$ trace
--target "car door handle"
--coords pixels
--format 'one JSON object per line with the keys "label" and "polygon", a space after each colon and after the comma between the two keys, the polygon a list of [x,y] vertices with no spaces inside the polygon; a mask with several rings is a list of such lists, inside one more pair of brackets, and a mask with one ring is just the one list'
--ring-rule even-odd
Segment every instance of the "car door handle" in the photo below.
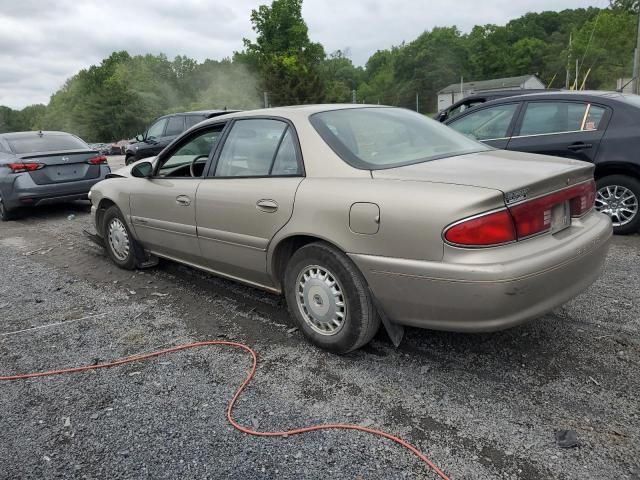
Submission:
{"label": "car door handle", "polygon": [[592,144],[582,143],[584,142],[579,142],[570,145],[566,148],[570,149],[568,150],[577,151],[592,148],[593,146]]}
{"label": "car door handle", "polygon": [[191,200],[188,196],[184,195],[180,195],[176,197],[176,203],[181,206],[188,206],[191,204]]}
{"label": "car door handle", "polygon": [[272,213],[277,211],[278,209],[278,205],[276,201],[269,199],[261,199],[263,200],[259,200],[256,204],[257,209],[268,213]]}

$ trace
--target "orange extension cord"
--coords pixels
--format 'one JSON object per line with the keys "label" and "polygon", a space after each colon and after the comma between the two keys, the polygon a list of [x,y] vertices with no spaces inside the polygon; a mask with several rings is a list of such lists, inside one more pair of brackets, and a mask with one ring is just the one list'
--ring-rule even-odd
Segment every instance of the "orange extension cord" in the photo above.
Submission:
{"label": "orange extension cord", "polygon": [[257,356],[255,351],[245,344],[229,341],[204,341],[181,345],[145,354],[136,355],[111,362],[42,372],[5,376],[0,376],[0,381],[7,381],[49,376],[93,370],[118,366],[188,349],[216,345],[223,345],[243,350],[252,356],[252,365],[249,373],[234,395],[227,409],[227,418],[234,428],[249,435],[265,437],[285,437],[314,431],[331,429],[354,430],[364,432],[385,438],[394,442],[407,449],[427,465],[443,480],[450,479],[428,458],[415,447],[401,438],[383,431],[352,424],[323,424],[283,431],[261,432],[240,425],[233,417],[233,410],[241,394],[254,377],[257,367]]}

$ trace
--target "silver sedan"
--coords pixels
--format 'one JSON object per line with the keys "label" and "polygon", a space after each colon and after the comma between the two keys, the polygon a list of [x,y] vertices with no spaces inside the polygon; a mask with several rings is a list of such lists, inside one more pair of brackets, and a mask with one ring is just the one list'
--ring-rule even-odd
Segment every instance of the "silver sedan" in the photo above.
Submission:
{"label": "silver sedan", "polygon": [[593,210],[595,190],[591,163],[491,149],[417,113],[393,107],[341,105],[321,105],[269,109],[225,115],[202,123],[184,133],[155,158],[130,165],[94,187],[91,192],[96,228],[114,262],[122,268],[149,266],[160,256],[286,296],[292,317],[305,335],[316,345],[343,354],[369,342],[382,323],[397,341],[403,326],[470,332],[504,329],[535,318],[576,296],[600,275],[612,230],[610,218]]}
{"label": "silver sedan", "polygon": [[38,132],[20,132],[0,134],[0,220],[6,221],[14,218],[27,207],[33,207],[51,203],[64,202],[87,198],[90,188],[105,177],[110,171],[106,157],[90,147],[82,140],[74,135],[63,132],[40,131]]}

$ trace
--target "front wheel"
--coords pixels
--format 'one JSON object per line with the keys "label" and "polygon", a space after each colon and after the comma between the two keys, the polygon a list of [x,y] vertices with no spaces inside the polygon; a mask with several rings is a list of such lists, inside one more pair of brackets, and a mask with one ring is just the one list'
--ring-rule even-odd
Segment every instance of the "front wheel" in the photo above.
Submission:
{"label": "front wheel", "polygon": [[134,162],[135,162],[135,158],[133,155],[129,155],[125,157],[125,165],[127,166]]}
{"label": "front wheel", "polygon": [[324,243],[312,243],[297,250],[288,263],[285,273],[284,284],[285,294],[290,312],[304,335],[315,345],[335,353],[343,354],[362,347],[372,339],[379,327],[380,319],[374,307],[370,292],[362,275],[348,257],[333,247]]}
{"label": "front wheel", "polygon": [[114,205],[105,212],[103,219],[103,226],[102,230],[105,244],[109,256],[116,265],[121,268],[131,270],[136,268],[144,262],[144,252],[142,248],[133,237],[118,207]]}
{"label": "front wheel", "polygon": [[611,218],[615,234],[627,234],[637,232],[640,228],[640,215],[639,211],[640,189],[640,181],[632,177],[624,175],[610,175],[597,180],[597,190],[595,204],[597,210],[610,216]]}

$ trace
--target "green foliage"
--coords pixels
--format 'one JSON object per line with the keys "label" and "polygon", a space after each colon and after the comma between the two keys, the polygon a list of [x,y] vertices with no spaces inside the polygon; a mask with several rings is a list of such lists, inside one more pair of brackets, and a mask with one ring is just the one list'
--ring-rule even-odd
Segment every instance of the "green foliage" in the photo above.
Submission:
{"label": "green foliage", "polygon": [[321,68],[325,55],[322,45],[310,41],[307,26],[302,17],[302,0],[274,0],[270,6],[262,5],[251,13],[252,28],[258,34],[255,42],[244,39],[245,51],[237,54],[236,58],[245,62],[257,70],[260,74],[262,90],[268,91],[272,105],[281,105],[311,103],[318,103],[324,100],[324,85]]}
{"label": "green foliage", "polygon": [[636,14],[640,11],[640,0],[611,0],[610,3],[612,9],[616,10],[620,10]]}
{"label": "green foliage", "polygon": [[245,65],[228,60],[218,61],[207,60],[201,64],[185,56],[180,56],[171,61],[164,55],[131,56],[125,51],[114,53],[98,65],[82,70],[68,80],[62,88],[52,96],[48,106],[39,105],[25,108],[21,111],[14,111],[5,107],[0,107],[0,132],[38,129],[59,130],[75,133],[87,141],[113,141],[124,138],[130,138],[142,131],[156,117],[170,112],[190,110],[223,108],[236,109],[249,109],[259,107],[259,97],[257,93],[257,81]]}
{"label": "green foliage", "polygon": [[215,108],[250,109],[262,106],[262,92],[267,91],[272,105],[352,101],[352,91],[356,89],[358,102],[387,104],[415,108],[417,93],[422,112],[434,112],[437,90],[461,80],[479,80],[536,73],[546,83],[556,88],[564,86],[568,66],[574,83],[576,59],[580,70],[578,85],[590,89],[613,89],[618,78],[631,76],[633,50],[635,46],[637,18],[640,0],[613,0],[609,9],[590,8],[527,14],[504,25],[478,25],[466,34],[453,27],[439,27],[424,32],[413,41],[375,52],[362,68],[354,66],[347,52],[338,50],[327,56],[321,44],[311,41],[302,14],[302,0],[275,0],[252,11],[251,20],[256,36],[255,42],[244,38],[244,51],[234,53],[232,59],[196,61],[185,56],[169,59],[164,55],[130,55],[125,51],[115,52],[98,65],[82,70],[68,80],[62,88],[52,95],[48,106],[34,105],[19,111],[0,106],[0,132],[39,129],[53,129],[76,133],[88,141],[111,141],[130,137],[142,131],[154,118],[169,112]]}

